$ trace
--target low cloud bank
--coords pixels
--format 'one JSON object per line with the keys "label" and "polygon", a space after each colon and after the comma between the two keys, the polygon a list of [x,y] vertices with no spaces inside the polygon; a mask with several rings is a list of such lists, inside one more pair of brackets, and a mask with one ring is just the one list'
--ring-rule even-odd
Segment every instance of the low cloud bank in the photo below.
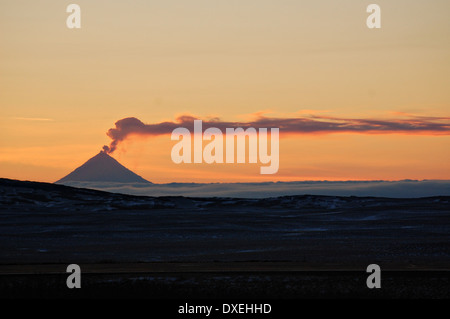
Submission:
{"label": "low cloud bank", "polygon": [[63,183],[66,185],[134,195],[157,196],[215,197],[256,198],[261,198],[292,195],[306,195],[353,196],[366,196],[400,198],[411,198],[437,196],[450,196],[450,180],[430,180],[418,181],[404,180],[402,181],[339,181],[335,182],[327,181],[316,181],[249,183],[215,183],[211,184],[195,183],[178,183],[145,185],[112,183],[78,182]]}

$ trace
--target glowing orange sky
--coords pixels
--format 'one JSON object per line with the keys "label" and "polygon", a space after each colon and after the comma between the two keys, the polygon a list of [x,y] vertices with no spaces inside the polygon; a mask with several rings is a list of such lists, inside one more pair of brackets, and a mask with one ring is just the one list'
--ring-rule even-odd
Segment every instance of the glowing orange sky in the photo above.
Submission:
{"label": "glowing orange sky", "polygon": [[[450,18],[450,1],[437,0],[431,5],[419,0],[377,1],[382,9],[382,29],[370,31],[365,24],[367,2],[350,0],[336,1],[231,1],[181,0],[152,2],[146,1],[77,1],[82,10],[82,30],[70,30],[65,27],[65,4],[54,1],[0,1],[0,27],[3,31],[0,64],[0,177],[54,182],[99,152],[102,146],[111,142],[106,133],[118,119],[133,116],[149,124],[172,120],[181,114],[196,114],[202,117],[219,117],[226,121],[242,121],[257,113],[277,117],[311,114],[342,118],[397,118],[405,114],[442,117],[450,116]],[[175,143],[167,136],[131,139],[124,142],[113,156],[123,164],[148,180],[155,182],[196,182],[285,180],[450,179],[450,137],[442,135],[369,134],[341,133],[314,135],[293,135],[280,140],[280,171],[275,175],[263,176],[259,174],[259,164],[234,165],[224,164],[172,164],[169,151]]]}

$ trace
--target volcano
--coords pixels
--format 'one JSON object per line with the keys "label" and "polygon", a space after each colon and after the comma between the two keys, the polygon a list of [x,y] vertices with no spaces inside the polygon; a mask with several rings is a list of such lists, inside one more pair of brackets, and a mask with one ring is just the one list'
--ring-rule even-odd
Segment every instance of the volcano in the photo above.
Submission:
{"label": "volcano", "polygon": [[66,176],[55,182],[56,183],[61,184],[73,182],[101,182],[124,183],[140,183],[151,184],[151,183],[122,165],[115,159],[102,151],[100,153],[90,159],[89,160]]}

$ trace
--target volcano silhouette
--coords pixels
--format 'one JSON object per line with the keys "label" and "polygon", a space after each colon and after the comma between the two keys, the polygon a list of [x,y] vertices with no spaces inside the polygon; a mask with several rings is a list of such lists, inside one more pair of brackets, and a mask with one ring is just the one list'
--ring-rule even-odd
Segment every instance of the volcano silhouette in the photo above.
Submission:
{"label": "volcano silhouette", "polygon": [[122,165],[115,159],[102,151],[100,153],[90,159],[82,165],[66,176],[55,182],[62,184],[69,182],[102,182],[125,183],[144,183],[151,184],[151,183]]}

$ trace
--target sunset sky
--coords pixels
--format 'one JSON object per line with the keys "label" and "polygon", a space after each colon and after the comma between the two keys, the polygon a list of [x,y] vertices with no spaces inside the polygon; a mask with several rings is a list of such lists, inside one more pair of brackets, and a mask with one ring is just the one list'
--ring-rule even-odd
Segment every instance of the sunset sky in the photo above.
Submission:
{"label": "sunset sky", "polygon": [[[49,182],[54,182],[82,164],[112,141],[105,133],[120,119],[134,117],[146,124],[173,122],[181,115],[189,115],[204,119],[217,118],[226,122],[250,122],[262,117],[274,119],[362,119],[394,122],[426,121],[444,128],[439,131],[347,132],[322,132],[282,134],[280,141],[280,168],[276,175],[259,175],[260,164],[173,164],[170,155],[174,143],[167,134],[153,136],[133,135],[121,142],[112,156],[134,172],[155,183],[178,182],[243,182],[309,180],[361,180],[450,179],[450,0],[398,0],[394,1],[332,0],[232,0],[222,1],[200,0],[130,1],[84,0],[62,1],[0,0],[0,128],[0,177]],[[382,29],[368,29],[366,7],[375,2],[381,7]],[[71,2],[81,6],[81,29],[68,29],[66,8]]]}

